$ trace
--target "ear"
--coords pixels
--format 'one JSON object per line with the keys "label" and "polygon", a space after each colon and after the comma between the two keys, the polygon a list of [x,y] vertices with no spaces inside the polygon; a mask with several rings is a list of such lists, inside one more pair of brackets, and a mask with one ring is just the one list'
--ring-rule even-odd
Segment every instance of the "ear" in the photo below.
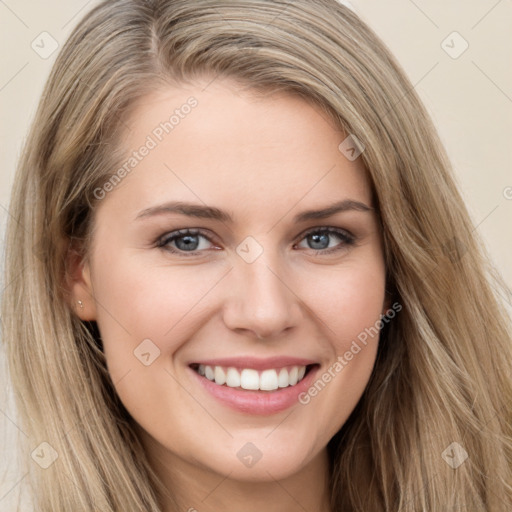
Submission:
{"label": "ear", "polygon": [[74,247],[68,250],[66,261],[66,271],[65,284],[69,303],[72,309],[82,321],[92,321],[96,320],[96,303],[94,296],[91,278],[90,264]]}

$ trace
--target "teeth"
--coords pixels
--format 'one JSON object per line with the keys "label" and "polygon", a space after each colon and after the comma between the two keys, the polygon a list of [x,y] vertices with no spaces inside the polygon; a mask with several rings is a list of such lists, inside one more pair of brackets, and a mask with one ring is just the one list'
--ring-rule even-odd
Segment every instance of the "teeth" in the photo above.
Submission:
{"label": "teeth", "polygon": [[204,369],[206,378],[212,381],[214,380],[214,370],[209,366],[205,366]]}
{"label": "teeth", "polygon": [[227,372],[226,385],[229,387],[240,387],[241,383],[241,377],[239,372],[234,368],[228,368]]}
{"label": "teeth", "polygon": [[278,386],[281,388],[288,387],[289,383],[288,372],[285,368],[282,368],[279,373],[278,380]]}
{"label": "teeth", "polygon": [[259,390],[259,376],[257,371],[252,369],[243,369],[241,375],[241,384],[240,384],[243,389],[250,390]]}
{"label": "teeth", "polygon": [[295,366],[294,366],[289,373],[289,384],[291,385],[295,385],[297,382],[298,372],[298,368]]}
{"label": "teeth", "polygon": [[240,388],[250,390],[257,390],[272,391],[277,389],[295,385],[303,379],[306,371],[306,366],[295,366],[278,369],[271,369],[265,370],[260,373],[254,369],[242,369],[241,372],[237,369],[232,367],[226,368],[219,366],[211,366],[199,364],[196,372],[219,385],[225,385],[232,388]]}
{"label": "teeth", "polygon": [[215,366],[214,371],[215,383],[219,385],[223,385],[226,381],[226,375],[222,367],[218,366]]}
{"label": "teeth", "polygon": [[260,390],[274,390],[278,388],[278,378],[276,370],[271,369],[263,371],[260,377]]}

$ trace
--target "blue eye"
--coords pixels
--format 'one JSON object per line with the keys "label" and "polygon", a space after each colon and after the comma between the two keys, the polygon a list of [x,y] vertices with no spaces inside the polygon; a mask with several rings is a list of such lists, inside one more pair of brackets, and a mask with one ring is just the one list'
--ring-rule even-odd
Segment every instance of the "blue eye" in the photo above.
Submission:
{"label": "blue eye", "polygon": [[[209,241],[209,240],[199,229],[181,229],[183,230],[176,231],[164,236],[157,242],[157,246],[168,250],[173,253],[192,253],[193,256],[196,251],[205,249],[200,240],[202,238]],[[175,243],[174,247],[169,244]]]}
{"label": "blue eye", "polygon": [[[308,248],[317,251],[322,251],[325,253],[329,253],[334,252],[348,246],[355,244],[355,237],[347,232],[347,231],[336,228],[328,227],[323,228],[316,228],[308,232],[303,236],[303,240],[309,244]],[[330,241],[333,237],[342,242],[334,245],[335,246],[330,245]]]}
{"label": "blue eye", "polygon": [[[172,232],[163,236],[156,242],[156,246],[172,253],[184,256],[196,256],[198,253],[208,249],[208,244],[212,244],[210,238],[199,229],[188,229],[188,228]],[[312,229],[301,237],[301,242],[305,241],[308,245],[307,249],[313,250],[317,253],[329,253],[334,252],[355,244],[355,237],[346,231],[338,228],[326,227]],[[331,241],[337,237],[338,243],[331,246]]]}

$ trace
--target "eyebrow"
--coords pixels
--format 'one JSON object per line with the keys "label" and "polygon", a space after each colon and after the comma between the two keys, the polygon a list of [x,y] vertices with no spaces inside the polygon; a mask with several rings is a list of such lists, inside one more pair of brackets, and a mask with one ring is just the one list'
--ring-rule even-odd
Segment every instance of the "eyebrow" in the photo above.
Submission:
{"label": "eyebrow", "polygon": [[[196,218],[209,219],[217,220],[222,222],[233,223],[233,219],[230,214],[225,211],[215,207],[191,203],[176,201],[178,202],[170,202],[143,210],[137,215],[136,220],[159,215],[176,213]],[[350,199],[344,199],[321,209],[314,209],[305,211],[296,215],[293,220],[295,222],[303,222],[309,220],[323,219],[334,215],[340,212],[350,211],[369,212],[374,210],[374,208],[356,200]]]}

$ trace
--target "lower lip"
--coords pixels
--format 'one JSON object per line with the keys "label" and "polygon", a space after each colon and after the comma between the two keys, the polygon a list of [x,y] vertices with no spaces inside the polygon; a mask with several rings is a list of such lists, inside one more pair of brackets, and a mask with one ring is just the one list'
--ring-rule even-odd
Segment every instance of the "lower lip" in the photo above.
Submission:
{"label": "lower lip", "polygon": [[304,392],[310,387],[315,375],[320,368],[316,364],[298,384],[273,391],[255,391],[235,389],[224,385],[218,385],[203,376],[199,375],[195,370],[189,368],[205,389],[215,398],[220,402],[225,405],[240,412],[256,415],[269,415],[277,413],[287,409],[297,403],[299,395]]}

